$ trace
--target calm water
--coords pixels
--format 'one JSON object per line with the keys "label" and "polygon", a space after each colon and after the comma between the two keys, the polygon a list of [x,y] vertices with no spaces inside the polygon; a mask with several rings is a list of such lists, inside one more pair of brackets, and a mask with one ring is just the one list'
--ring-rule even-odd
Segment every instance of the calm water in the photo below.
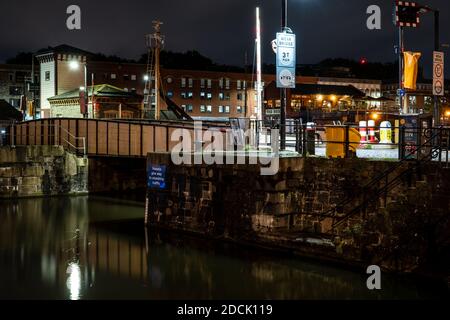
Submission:
{"label": "calm water", "polygon": [[366,277],[361,274],[287,257],[271,256],[258,252],[182,237],[178,235],[159,234],[143,229],[143,205],[123,202],[113,199],[85,197],[72,198],[30,199],[7,202],[0,202],[0,298],[5,299],[325,299],[414,299],[442,297],[447,294],[445,289],[431,285],[425,285],[387,276],[383,276],[383,291],[369,292],[365,286]]}

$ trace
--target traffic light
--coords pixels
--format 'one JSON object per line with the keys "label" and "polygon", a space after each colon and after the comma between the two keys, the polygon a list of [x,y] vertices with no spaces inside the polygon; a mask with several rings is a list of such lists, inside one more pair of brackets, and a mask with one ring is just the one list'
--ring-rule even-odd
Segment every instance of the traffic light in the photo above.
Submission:
{"label": "traffic light", "polygon": [[27,99],[25,95],[22,95],[20,99],[20,104],[19,108],[21,112],[25,112],[26,110],[27,103]]}
{"label": "traffic light", "polygon": [[421,53],[415,52],[404,52],[404,88],[414,90],[416,90],[417,77],[418,71],[419,60],[421,56]]}
{"label": "traffic light", "polygon": [[396,0],[395,21],[396,26],[401,27],[418,27],[420,23],[420,12],[424,7],[414,2],[408,1],[404,1]]}
{"label": "traffic light", "polygon": [[80,112],[82,115],[86,114],[87,110],[86,101],[86,92],[83,88],[83,90],[80,90],[79,96],[80,100]]}

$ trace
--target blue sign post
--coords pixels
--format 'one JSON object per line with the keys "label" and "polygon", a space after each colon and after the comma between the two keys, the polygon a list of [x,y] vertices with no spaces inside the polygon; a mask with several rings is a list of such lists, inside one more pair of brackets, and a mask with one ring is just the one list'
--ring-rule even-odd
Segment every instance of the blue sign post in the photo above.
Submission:
{"label": "blue sign post", "polygon": [[164,165],[149,165],[147,172],[148,178],[148,186],[150,189],[154,189],[161,190],[166,188],[166,166]]}

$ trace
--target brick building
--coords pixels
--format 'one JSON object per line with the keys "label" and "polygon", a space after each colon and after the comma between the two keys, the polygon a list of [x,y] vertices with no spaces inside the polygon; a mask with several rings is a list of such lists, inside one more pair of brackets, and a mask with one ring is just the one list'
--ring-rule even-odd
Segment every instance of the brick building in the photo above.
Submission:
{"label": "brick building", "polygon": [[[4,100],[14,107],[19,109],[20,105],[21,96],[25,96],[29,99],[33,99],[33,95],[28,84],[31,82],[31,65],[0,64],[0,100]],[[39,71],[37,67],[35,71],[35,85],[38,86],[39,82]],[[37,92],[34,99],[38,99],[39,95]]]}

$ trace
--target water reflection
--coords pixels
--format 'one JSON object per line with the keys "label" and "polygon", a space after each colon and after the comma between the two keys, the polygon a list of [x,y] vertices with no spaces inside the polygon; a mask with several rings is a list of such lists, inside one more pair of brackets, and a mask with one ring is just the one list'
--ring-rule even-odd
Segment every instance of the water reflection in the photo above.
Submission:
{"label": "water reflection", "polygon": [[[201,241],[173,234],[161,234],[144,229],[142,224],[143,206],[118,202],[112,199],[100,199],[85,197],[72,198],[28,199],[0,203],[0,299],[101,299],[105,298],[138,299],[361,299],[428,298],[445,294],[435,288],[422,287],[410,282],[404,282],[392,277],[383,277],[383,291],[369,292],[365,286],[365,275],[285,257],[269,257],[249,250],[207,241]],[[137,222],[129,222],[128,218],[140,218]]]}

